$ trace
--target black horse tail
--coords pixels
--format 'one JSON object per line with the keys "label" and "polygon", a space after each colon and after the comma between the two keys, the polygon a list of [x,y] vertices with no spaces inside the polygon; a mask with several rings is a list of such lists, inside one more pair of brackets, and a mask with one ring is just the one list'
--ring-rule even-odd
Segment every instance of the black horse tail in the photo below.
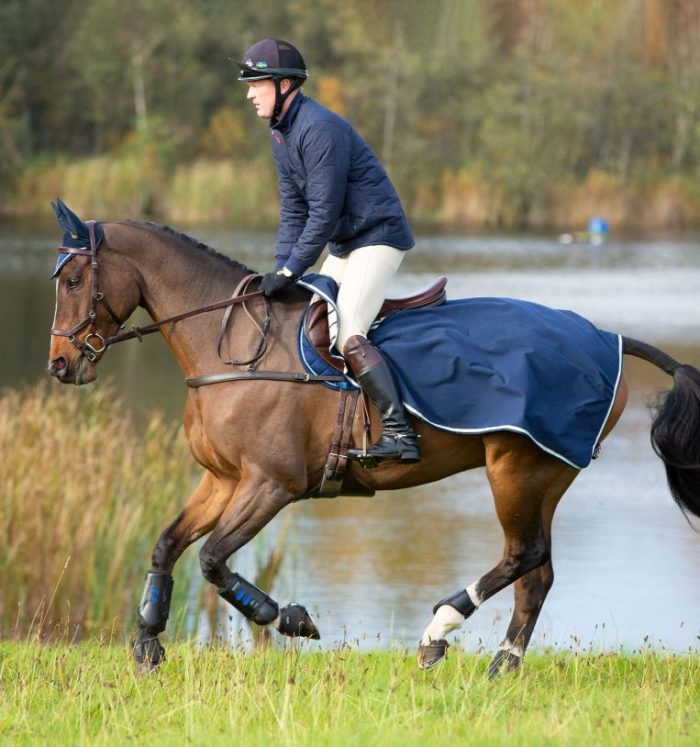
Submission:
{"label": "black horse tail", "polygon": [[654,451],[664,461],[670,492],[687,518],[689,513],[700,517],[700,371],[693,366],[681,364],[666,353],[648,344],[629,338],[623,338],[623,352],[650,362],[674,378],[673,388],[660,394],[655,408],[651,430],[651,440]]}

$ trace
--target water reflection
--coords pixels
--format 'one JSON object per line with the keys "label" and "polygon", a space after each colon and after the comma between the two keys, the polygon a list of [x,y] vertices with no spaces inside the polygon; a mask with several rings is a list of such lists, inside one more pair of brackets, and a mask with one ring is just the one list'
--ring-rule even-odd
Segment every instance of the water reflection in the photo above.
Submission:
{"label": "water reflection", "polygon": [[[631,360],[625,368],[634,391],[628,408],[597,462],[579,476],[560,506],[554,525],[554,559],[556,580],[534,637],[537,644],[572,645],[572,636],[601,648],[638,647],[645,636],[676,651],[696,646],[700,619],[700,591],[694,571],[700,567],[700,543],[668,496],[662,467],[650,448],[645,403],[656,388],[668,386],[668,378],[647,364]],[[491,495],[481,470],[428,486],[374,497],[308,502],[294,506],[285,567],[275,594],[283,601],[295,599],[314,609],[326,644],[358,638],[363,646],[417,641],[435,600],[471,582],[494,564],[501,553],[501,533],[494,514]],[[392,288],[393,294],[414,291],[441,273],[450,274],[449,296],[496,295],[519,297],[578,311],[603,327],[654,342],[681,359],[700,366],[700,333],[697,326],[700,256],[694,237],[668,237],[611,243],[604,247],[563,247],[548,237],[425,237],[407,259]],[[0,309],[3,326],[0,386],[31,384],[43,375],[54,302],[50,276],[58,235],[52,224],[0,223]],[[138,412],[157,407],[177,418],[185,399],[181,373],[158,335],[143,343],[127,343],[112,350],[100,367]],[[197,237],[252,267],[266,268],[271,262],[273,235],[196,230]],[[485,604],[458,637],[466,646],[497,645],[510,615],[513,593],[507,589]],[[244,550],[235,567],[248,575],[253,556]],[[280,517],[267,535],[272,539]]]}

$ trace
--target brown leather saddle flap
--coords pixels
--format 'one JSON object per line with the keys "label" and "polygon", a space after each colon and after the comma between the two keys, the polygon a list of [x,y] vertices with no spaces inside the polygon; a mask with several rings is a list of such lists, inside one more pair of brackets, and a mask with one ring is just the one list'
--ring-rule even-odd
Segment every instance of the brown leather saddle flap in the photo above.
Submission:
{"label": "brown leather saddle flap", "polygon": [[[307,314],[305,325],[305,334],[321,358],[338,371],[343,371],[343,363],[330,355],[329,349],[330,343],[327,314],[327,304],[322,298],[311,305]],[[375,321],[383,319],[396,311],[442,305],[446,299],[446,290],[447,276],[441,276],[431,285],[418,293],[408,297],[393,299],[385,299]]]}

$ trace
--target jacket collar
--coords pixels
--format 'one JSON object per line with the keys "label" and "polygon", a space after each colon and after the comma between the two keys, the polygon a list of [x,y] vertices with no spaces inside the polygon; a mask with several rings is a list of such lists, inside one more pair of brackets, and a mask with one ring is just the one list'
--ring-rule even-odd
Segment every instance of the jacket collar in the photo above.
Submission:
{"label": "jacket collar", "polygon": [[296,118],[301,105],[307,98],[299,91],[292,101],[282,120],[269,123],[271,128],[278,131],[283,134],[287,133],[291,128]]}

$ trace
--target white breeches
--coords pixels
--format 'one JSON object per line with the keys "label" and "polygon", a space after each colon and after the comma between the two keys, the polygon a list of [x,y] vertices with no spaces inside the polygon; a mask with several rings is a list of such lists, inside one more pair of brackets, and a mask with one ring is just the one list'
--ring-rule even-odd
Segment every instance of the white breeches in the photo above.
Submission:
{"label": "white breeches", "polygon": [[389,284],[407,252],[385,245],[374,245],[359,248],[342,257],[328,256],[320,269],[320,273],[332,277],[339,285],[337,304],[339,319],[339,329],[335,347],[341,352],[347,340],[354,335],[366,336],[384,301]]}

